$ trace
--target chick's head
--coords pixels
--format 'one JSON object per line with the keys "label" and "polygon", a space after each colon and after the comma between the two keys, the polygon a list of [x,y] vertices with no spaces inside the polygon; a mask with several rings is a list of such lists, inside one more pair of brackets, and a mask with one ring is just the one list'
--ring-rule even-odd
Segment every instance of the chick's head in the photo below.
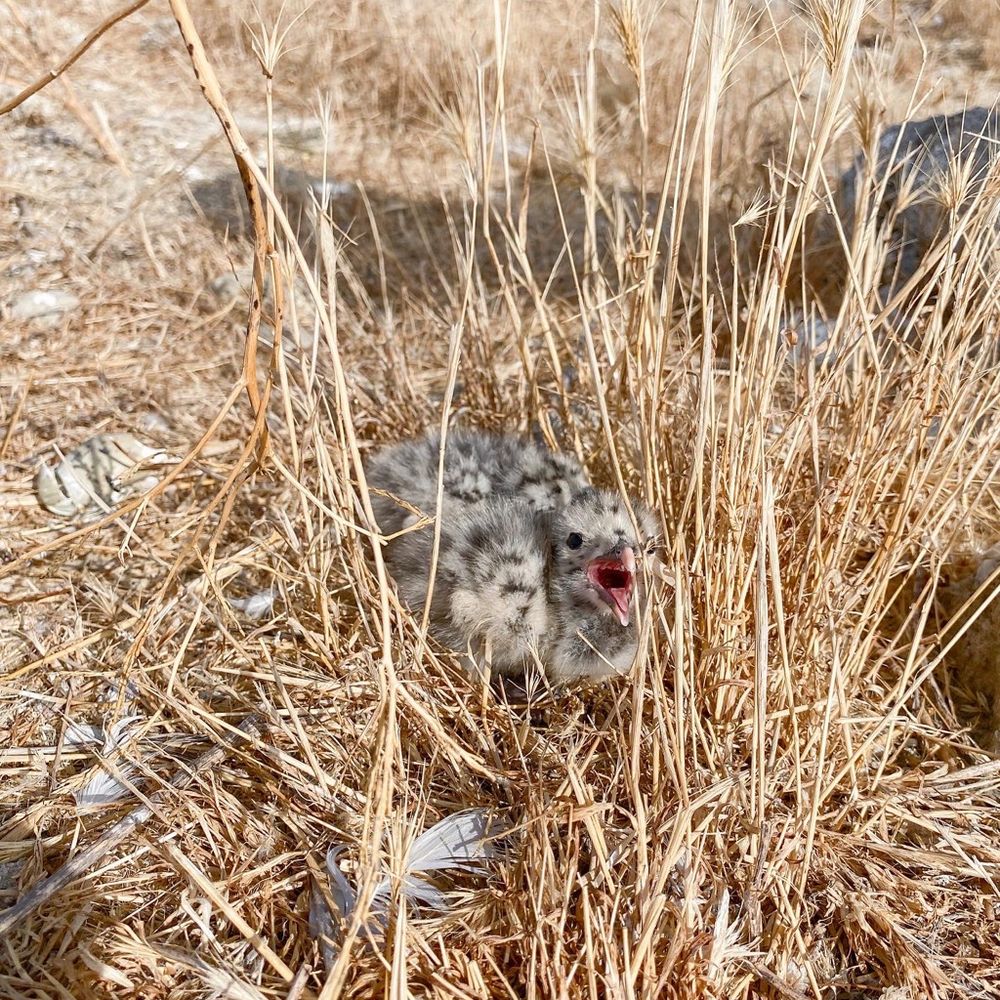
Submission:
{"label": "chick's head", "polygon": [[576,493],[569,504],[555,514],[552,521],[553,581],[556,590],[576,606],[591,609],[597,614],[615,616],[623,627],[628,627],[640,559],[652,554],[657,525],[652,512],[640,502],[630,502],[638,524],[634,523],[622,496],[614,492],[588,488]]}

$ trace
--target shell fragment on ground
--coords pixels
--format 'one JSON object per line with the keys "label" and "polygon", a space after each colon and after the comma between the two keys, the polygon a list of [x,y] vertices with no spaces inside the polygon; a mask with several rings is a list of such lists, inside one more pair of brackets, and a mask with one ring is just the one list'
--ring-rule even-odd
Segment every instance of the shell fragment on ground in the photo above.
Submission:
{"label": "shell fragment on ground", "polygon": [[148,468],[171,462],[171,457],[161,449],[148,446],[128,433],[99,434],[88,439],[69,452],[55,466],[43,465],[36,475],[35,486],[39,502],[45,509],[56,515],[69,518],[94,508],[109,509],[128,497],[151,489],[159,480],[160,476]]}

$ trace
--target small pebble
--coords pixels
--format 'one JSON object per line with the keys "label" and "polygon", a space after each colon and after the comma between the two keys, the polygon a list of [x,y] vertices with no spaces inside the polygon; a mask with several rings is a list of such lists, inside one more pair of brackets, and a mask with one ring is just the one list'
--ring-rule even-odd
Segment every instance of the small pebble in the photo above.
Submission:
{"label": "small pebble", "polygon": [[71,292],[59,290],[32,290],[16,296],[11,302],[7,311],[10,318],[20,320],[42,320],[48,325],[54,325],[62,314],[78,308],[80,304],[79,298]]}

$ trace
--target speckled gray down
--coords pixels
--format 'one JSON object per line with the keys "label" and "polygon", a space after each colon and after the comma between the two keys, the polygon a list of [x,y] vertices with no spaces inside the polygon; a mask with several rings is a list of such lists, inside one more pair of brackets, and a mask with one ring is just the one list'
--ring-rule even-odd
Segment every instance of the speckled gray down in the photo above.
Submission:
{"label": "speckled gray down", "polygon": [[[577,459],[550,451],[515,437],[470,431],[450,431],[446,453],[439,558],[431,606],[431,628],[438,641],[467,655],[467,665],[478,673],[487,664],[496,673],[518,674],[537,662],[554,683],[626,672],[635,657],[638,639],[637,613],[615,613],[592,582],[592,565],[635,558],[638,564],[630,582],[631,608],[642,589],[641,563],[657,533],[655,518],[641,503],[631,501],[639,526],[634,525],[620,494],[591,488]],[[381,533],[391,535],[417,523],[417,517],[394,497],[432,516],[436,505],[440,437],[433,434],[381,449],[365,464],[369,487],[391,495],[372,494]],[[403,532],[386,546],[387,563],[403,600],[416,611],[425,605],[434,533],[430,526]]]}

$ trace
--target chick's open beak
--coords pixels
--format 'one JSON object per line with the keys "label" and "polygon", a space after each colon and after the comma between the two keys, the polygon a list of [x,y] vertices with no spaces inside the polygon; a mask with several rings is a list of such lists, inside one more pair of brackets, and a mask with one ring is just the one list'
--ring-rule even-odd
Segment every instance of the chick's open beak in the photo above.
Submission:
{"label": "chick's open beak", "polygon": [[623,626],[628,627],[630,620],[630,606],[635,577],[636,563],[632,548],[625,546],[619,555],[595,559],[588,563],[586,570],[587,578],[601,599],[606,602],[616,615]]}

